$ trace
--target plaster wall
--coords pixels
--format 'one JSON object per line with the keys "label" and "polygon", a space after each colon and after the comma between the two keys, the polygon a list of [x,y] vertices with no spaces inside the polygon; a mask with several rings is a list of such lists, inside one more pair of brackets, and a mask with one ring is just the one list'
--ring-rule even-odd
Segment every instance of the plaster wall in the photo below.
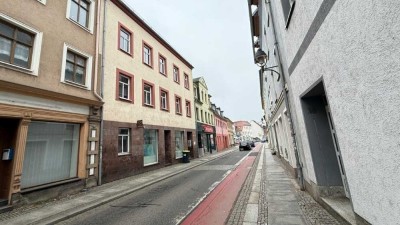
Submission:
{"label": "plaster wall", "polygon": [[[400,2],[396,0],[380,1],[351,1],[337,0],[291,75],[289,84],[291,89],[295,107],[295,112],[300,119],[304,116],[299,98],[315,85],[322,80],[324,84],[327,97],[331,110],[350,190],[351,198],[355,212],[372,224],[396,224],[400,219],[400,193],[397,189],[400,185],[400,168],[399,164],[400,132],[398,128],[400,124],[400,114],[396,112],[400,107],[399,91],[400,87],[400,79],[398,75],[400,68],[400,47],[398,39],[400,35],[400,17],[397,10],[400,6]],[[319,6],[321,1],[305,1],[296,1],[296,6],[288,31],[280,28],[288,62],[292,61],[294,53],[298,50],[297,38],[302,41],[304,31],[309,29],[310,25],[307,21],[311,20]],[[307,165],[308,179],[316,182],[304,120],[299,119],[298,124],[303,150]],[[277,16],[278,23],[283,17]]]}
{"label": "plaster wall", "polygon": [[[198,89],[198,97],[202,104],[196,102],[195,104],[198,109],[198,119],[197,121],[205,124],[214,125],[215,121],[214,114],[210,109],[211,109],[211,102],[208,94],[208,90],[207,86],[203,77],[202,77],[193,85],[196,85]],[[203,112],[203,120],[201,120],[201,109]],[[206,119],[207,115],[209,115],[210,120]],[[203,97],[201,94],[203,93]],[[204,97],[205,94],[206,97]]]}
{"label": "plaster wall", "polygon": [[[111,121],[135,123],[139,120],[143,120],[144,124],[195,129],[195,118],[192,71],[185,63],[180,60],[157,40],[111,1],[107,1],[106,18],[105,57],[104,100],[106,104],[104,108],[104,119]],[[116,83],[117,69],[128,72],[134,76],[134,99],[133,103],[116,100]],[[130,30],[133,34],[133,57],[118,49],[118,37],[119,39],[118,23],[122,24]],[[143,80],[150,82],[154,84],[154,108],[147,107],[143,106],[142,101],[143,96],[142,85]],[[152,47],[153,59],[153,68],[143,64],[142,59],[143,40]],[[160,110],[160,87],[169,91],[169,112]],[[167,59],[167,76],[160,74],[158,67],[158,54],[160,53]],[[175,95],[181,96],[182,106],[182,115],[177,115],[175,111]],[[173,64],[179,68],[180,84],[173,81]],[[190,100],[192,117],[186,117],[185,100]],[[189,89],[184,88],[184,72],[189,76]]]}
{"label": "plaster wall", "polygon": [[94,100],[98,100],[93,93],[93,88],[94,78],[91,79],[92,83],[89,90],[64,83],[60,81],[62,72],[61,70],[63,59],[63,52],[64,42],[83,52],[93,57],[92,69],[92,73],[86,76],[94,76],[95,72],[96,46],[96,26],[97,0],[91,3],[95,4],[94,11],[94,24],[92,33],[76,24],[66,17],[67,11],[67,1],[47,1],[45,5],[37,1],[29,1],[17,0],[15,1],[0,1],[0,13],[5,15],[31,28],[43,33],[40,55],[38,74],[34,75],[0,66],[0,80],[31,87],[84,98]]}

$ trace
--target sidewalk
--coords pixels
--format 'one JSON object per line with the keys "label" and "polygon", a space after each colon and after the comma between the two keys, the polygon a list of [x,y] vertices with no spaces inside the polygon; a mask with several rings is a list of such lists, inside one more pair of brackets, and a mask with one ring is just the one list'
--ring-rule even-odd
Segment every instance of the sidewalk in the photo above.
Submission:
{"label": "sidewalk", "polygon": [[271,154],[270,149],[263,147],[256,162],[253,167],[240,193],[234,206],[231,211],[231,214],[227,222],[228,225],[235,225],[239,224],[248,225],[264,224],[273,225],[315,225],[319,224],[332,225],[340,225],[340,223],[335,219],[325,210],[306,192],[300,190],[295,180],[289,177],[281,165],[279,159]]}
{"label": "sidewalk", "polygon": [[106,203],[122,197],[153,184],[195,167],[199,166],[228,154],[237,149],[237,147],[232,147],[220,153],[212,154],[207,155],[201,158],[191,159],[190,163],[184,163],[172,165],[161,169],[145,173],[116,181],[92,188],[85,192],[76,194],[76,195],[56,201],[50,202],[18,208],[10,212],[0,214],[0,224],[4,225],[8,224],[16,225],[39,224],[53,224],[89,210]]}

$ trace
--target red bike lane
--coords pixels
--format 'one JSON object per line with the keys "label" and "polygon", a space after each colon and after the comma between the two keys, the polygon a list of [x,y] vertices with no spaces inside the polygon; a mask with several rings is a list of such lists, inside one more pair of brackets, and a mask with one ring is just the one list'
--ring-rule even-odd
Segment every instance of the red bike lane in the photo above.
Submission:
{"label": "red bike lane", "polygon": [[[234,171],[232,171],[199,205],[179,224],[184,225],[223,225],[227,219],[231,210],[240,191],[251,169],[256,158],[256,156],[252,156],[248,155],[240,164]],[[261,145],[257,145],[251,152],[259,152]]]}

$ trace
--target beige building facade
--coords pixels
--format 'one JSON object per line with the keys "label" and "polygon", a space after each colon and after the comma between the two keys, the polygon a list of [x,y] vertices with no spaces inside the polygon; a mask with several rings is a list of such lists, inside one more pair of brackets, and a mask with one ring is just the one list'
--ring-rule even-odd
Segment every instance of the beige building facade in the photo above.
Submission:
{"label": "beige building facade", "polygon": [[74,191],[90,186],[96,185],[98,176],[98,156],[101,98],[97,92],[98,78],[98,58],[96,52],[98,41],[97,29],[98,2],[94,0],[81,1],[79,5],[75,0],[57,1],[35,0],[37,1],[0,1],[0,137],[0,148],[2,152],[0,163],[0,201],[7,201],[8,205],[52,198]]}
{"label": "beige building facade", "polygon": [[104,56],[104,97],[105,105],[103,113],[104,125],[103,166],[103,177],[105,182],[111,181],[139,173],[163,167],[181,161],[183,150],[191,150],[191,157],[197,157],[195,142],[195,126],[192,73],[193,66],[175,50],[126,5],[121,0],[106,1],[105,19]]}

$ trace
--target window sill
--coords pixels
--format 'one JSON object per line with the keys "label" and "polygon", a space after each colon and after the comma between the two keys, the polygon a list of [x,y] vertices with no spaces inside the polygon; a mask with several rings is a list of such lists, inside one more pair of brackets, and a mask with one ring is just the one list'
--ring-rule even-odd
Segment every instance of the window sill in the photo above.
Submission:
{"label": "window sill", "polygon": [[180,85],[180,82],[174,81],[176,84]]}
{"label": "window sill", "polygon": [[35,76],[38,76],[38,73],[33,70],[21,67],[15,65],[0,61],[0,65],[12,70],[13,70],[24,73]]}
{"label": "window sill", "polygon": [[132,103],[133,105],[133,101],[130,99],[126,99],[119,97],[118,96],[117,100],[128,103]]}
{"label": "window sill", "polygon": [[178,115],[182,116],[182,113],[176,113],[176,115]]}
{"label": "window sill", "polygon": [[190,88],[188,87],[184,87],[188,90],[190,90]]}
{"label": "window sill", "polygon": [[83,26],[77,22],[72,19],[68,17],[67,19],[73,23],[74,24],[78,26],[84,30],[90,33],[90,34],[94,34],[93,33],[92,29],[90,29],[86,27]]}
{"label": "window sill", "polygon": [[90,89],[86,86],[82,85],[72,82],[66,81],[62,81],[62,83],[72,86],[83,89],[88,90]]}
{"label": "window sill", "polygon": [[152,69],[154,69],[152,65],[146,64],[148,63],[143,62],[143,64]]}
{"label": "window sill", "polygon": [[126,50],[124,50],[120,48],[118,48],[120,51],[129,56],[133,58],[133,54],[125,51]]}
{"label": "window sill", "polygon": [[142,105],[149,108],[153,108],[154,109],[155,108],[154,105],[144,104]]}
{"label": "window sill", "polygon": [[170,112],[169,109],[165,109],[161,108],[161,111],[168,112]]}
{"label": "window sill", "polygon": [[143,166],[145,167],[159,164],[159,162],[153,162],[155,163],[144,164]]}
{"label": "window sill", "polygon": [[131,155],[130,152],[126,152],[128,153],[118,153],[118,156],[124,156]]}
{"label": "window sill", "polygon": [[81,179],[76,177],[77,178],[71,178],[66,180],[58,181],[41,185],[31,187],[27,188],[21,189],[21,193],[27,193],[42,189],[44,189],[60,185],[64,184],[71,183],[78,181],[82,180]]}
{"label": "window sill", "polygon": [[164,73],[159,72],[160,74],[166,77],[168,76],[166,75],[168,74]]}

